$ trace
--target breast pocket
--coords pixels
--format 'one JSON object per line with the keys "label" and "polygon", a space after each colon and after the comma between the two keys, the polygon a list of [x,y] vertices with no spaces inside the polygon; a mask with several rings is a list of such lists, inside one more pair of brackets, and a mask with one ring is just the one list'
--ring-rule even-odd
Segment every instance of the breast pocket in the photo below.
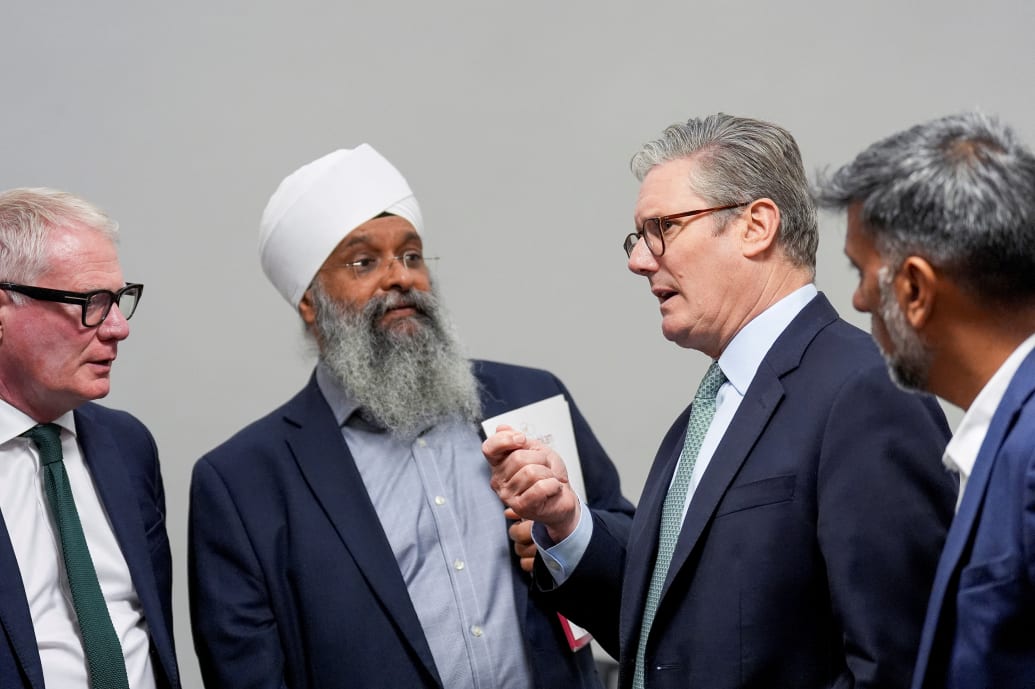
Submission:
{"label": "breast pocket", "polygon": [[716,513],[717,518],[729,514],[768,505],[791,501],[794,497],[796,482],[794,474],[774,477],[732,487],[726,494]]}

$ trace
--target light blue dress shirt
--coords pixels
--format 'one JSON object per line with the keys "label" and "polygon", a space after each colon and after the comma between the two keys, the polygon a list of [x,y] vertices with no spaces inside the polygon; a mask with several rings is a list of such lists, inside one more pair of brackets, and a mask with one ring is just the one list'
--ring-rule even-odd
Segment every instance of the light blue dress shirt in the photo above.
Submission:
{"label": "light blue dress shirt", "polygon": [[[737,333],[720,356],[718,363],[728,379],[717,392],[716,411],[699,451],[683,510],[684,518],[694,494],[719,444],[730,425],[762,361],[774,343],[805,306],[817,296],[818,291],[812,283],[794,291],[754,318]],[[577,528],[560,543],[554,544],[541,524],[533,525],[533,538],[540,550],[543,560],[556,583],[560,584],[568,578],[581,559],[592,537],[593,523],[583,508]],[[696,390],[696,380],[687,389]]]}
{"label": "light blue dress shirt", "polygon": [[444,686],[450,689],[532,689],[533,681],[515,599],[514,573],[501,503],[490,487],[490,469],[481,452],[481,440],[473,426],[459,422],[436,425],[412,440],[402,439],[364,421],[357,412],[358,406],[322,366],[317,366],[317,382],[339,424],[392,549]]}

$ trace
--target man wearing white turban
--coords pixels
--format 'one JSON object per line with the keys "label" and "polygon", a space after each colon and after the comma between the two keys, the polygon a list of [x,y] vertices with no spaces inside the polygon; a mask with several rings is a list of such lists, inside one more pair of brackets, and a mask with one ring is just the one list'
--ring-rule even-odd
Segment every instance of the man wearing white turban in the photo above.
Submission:
{"label": "man wearing white turban", "polygon": [[298,169],[281,183],[262,214],[260,258],[268,278],[302,319],[320,358],[311,380],[298,395],[200,459],[193,470],[190,515],[190,584],[193,633],[207,687],[319,688],[358,687],[469,689],[587,688],[600,686],[589,648],[573,651],[557,614],[529,593],[530,542],[527,523],[509,527],[517,545],[511,549],[504,511],[490,486],[476,422],[561,393],[568,401],[591,510],[618,535],[627,533],[633,507],[621,495],[617,472],[559,379],[544,371],[465,358],[433,290],[423,246],[426,235],[419,207],[403,175],[366,143],[352,150],[338,150]]}

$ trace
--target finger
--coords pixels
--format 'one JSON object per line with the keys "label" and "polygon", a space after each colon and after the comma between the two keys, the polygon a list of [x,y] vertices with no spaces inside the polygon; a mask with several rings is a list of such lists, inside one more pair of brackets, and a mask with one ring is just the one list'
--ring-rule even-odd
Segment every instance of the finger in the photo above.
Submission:
{"label": "finger", "polygon": [[531,480],[545,472],[549,474],[554,474],[550,468],[548,455],[541,450],[515,450],[493,465],[489,484],[506,503],[506,499],[500,490],[516,477],[530,467],[537,466],[541,468],[533,475]]}
{"label": "finger", "polygon": [[504,460],[508,455],[516,450],[523,449],[527,446],[527,439],[525,434],[511,430],[504,430],[491,435],[483,442],[482,451],[490,465],[495,466]]}
{"label": "finger", "polygon": [[508,530],[509,537],[517,544],[529,544],[533,543],[532,538],[532,526],[533,522],[525,520],[512,524]]}
{"label": "finger", "polygon": [[552,472],[545,466],[538,464],[529,464],[517,466],[516,470],[510,473],[512,466],[508,464],[500,467],[500,471],[494,471],[490,480],[490,484],[504,504],[510,507],[522,518],[534,518],[522,511],[515,500],[520,500],[525,493],[531,490],[540,482],[547,482],[550,484],[539,488],[540,493],[544,490],[550,491],[555,490],[552,486],[558,483]]}

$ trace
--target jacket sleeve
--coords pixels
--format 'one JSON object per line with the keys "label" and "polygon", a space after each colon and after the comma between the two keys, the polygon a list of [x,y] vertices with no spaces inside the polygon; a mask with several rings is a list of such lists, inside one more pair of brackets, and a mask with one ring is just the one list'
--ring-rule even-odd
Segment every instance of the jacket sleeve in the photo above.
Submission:
{"label": "jacket sleeve", "polygon": [[846,670],[835,686],[874,688],[908,687],[919,644],[926,605],[946,533],[954,513],[957,483],[939,460],[949,434],[943,415],[932,398],[904,393],[893,385],[883,368],[872,365],[848,380],[834,399],[823,434],[817,481],[817,537],[825,566],[835,623],[842,630]]}
{"label": "jacket sleeve", "polygon": [[204,683],[210,689],[284,689],[285,657],[262,571],[232,496],[218,470],[204,457],[194,467],[190,491],[189,538],[189,583],[191,620],[194,643]]}

